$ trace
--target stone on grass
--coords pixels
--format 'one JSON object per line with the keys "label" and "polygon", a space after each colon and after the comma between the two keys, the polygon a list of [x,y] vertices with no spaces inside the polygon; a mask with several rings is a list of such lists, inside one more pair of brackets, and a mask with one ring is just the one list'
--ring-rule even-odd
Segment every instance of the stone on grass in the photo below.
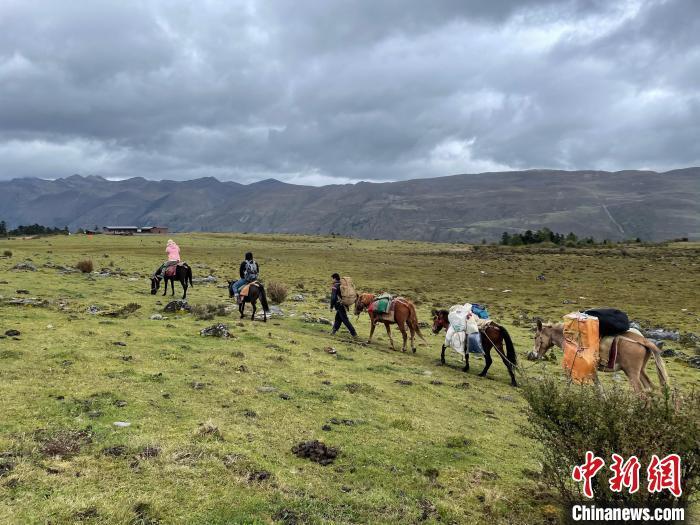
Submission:
{"label": "stone on grass", "polygon": [[162,311],[174,313],[180,311],[190,311],[191,307],[186,300],[176,300],[168,302]]}
{"label": "stone on grass", "polygon": [[12,269],[14,270],[21,271],[37,271],[37,270],[36,266],[32,263],[28,261],[27,261],[16,264]]}
{"label": "stone on grass", "polygon": [[229,330],[227,325],[223,323],[219,323],[205,328],[200,331],[200,335],[205,336],[218,337],[223,338],[227,338],[231,337]]}

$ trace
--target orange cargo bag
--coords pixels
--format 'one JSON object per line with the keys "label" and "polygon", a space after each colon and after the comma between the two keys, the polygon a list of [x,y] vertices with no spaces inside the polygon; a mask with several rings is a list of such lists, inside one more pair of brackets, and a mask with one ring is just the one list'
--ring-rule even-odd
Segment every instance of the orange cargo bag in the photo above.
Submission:
{"label": "orange cargo bag", "polygon": [[599,362],[599,323],[598,318],[582,313],[575,312],[564,316],[564,357],[562,361],[562,366],[570,379],[577,383],[587,383],[593,381]]}

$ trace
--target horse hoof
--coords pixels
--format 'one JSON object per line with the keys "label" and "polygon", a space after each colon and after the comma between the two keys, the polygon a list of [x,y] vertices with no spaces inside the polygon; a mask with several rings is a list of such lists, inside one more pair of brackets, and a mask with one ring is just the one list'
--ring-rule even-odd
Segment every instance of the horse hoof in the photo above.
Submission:
{"label": "horse hoof", "polygon": [[417,348],[412,348],[412,353],[414,353],[415,354],[417,350],[415,349]]}

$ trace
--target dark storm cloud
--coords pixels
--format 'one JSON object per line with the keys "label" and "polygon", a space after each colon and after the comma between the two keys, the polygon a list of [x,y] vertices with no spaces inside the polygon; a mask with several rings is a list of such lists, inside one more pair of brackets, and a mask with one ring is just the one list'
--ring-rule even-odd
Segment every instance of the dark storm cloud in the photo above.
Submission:
{"label": "dark storm cloud", "polygon": [[7,0],[0,5],[0,178],[23,176],[56,177],[79,173],[110,177],[189,178],[209,175],[246,182],[270,176],[294,182],[315,183],[431,177],[453,173],[538,167],[619,169],[630,168],[667,168],[700,164],[700,42],[700,3],[693,0],[547,1],[388,0],[380,2],[315,1],[237,2],[96,1],[70,2]]}

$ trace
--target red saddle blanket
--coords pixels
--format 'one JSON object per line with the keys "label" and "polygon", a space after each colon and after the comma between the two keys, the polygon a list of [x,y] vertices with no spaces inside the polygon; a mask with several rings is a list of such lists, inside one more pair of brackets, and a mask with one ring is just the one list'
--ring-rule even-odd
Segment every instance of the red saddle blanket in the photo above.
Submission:
{"label": "red saddle blanket", "polygon": [[169,266],[165,269],[164,276],[167,277],[175,277],[178,265],[179,266],[185,266],[186,264],[181,262],[176,265],[173,265]]}

